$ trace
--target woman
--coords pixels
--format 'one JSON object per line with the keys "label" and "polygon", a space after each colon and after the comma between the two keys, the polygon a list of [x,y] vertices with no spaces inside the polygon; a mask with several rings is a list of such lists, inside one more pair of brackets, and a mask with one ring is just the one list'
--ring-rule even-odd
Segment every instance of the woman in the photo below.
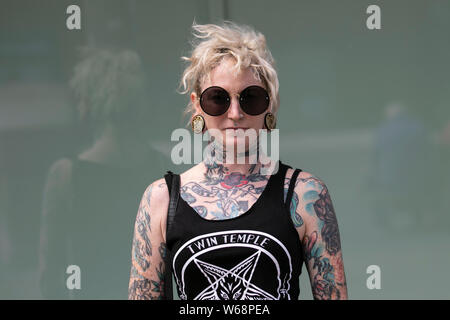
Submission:
{"label": "woman", "polygon": [[[170,173],[163,179],[153,182],[145,191],[137,214],[132,251],[132,264],[129,288],[129,299],[170,299],[170,293],[165,292],[165,270],[172,271],[180,299],[236,300],[263,299],[299,299],[299,278],[303,261],[309,273],[313,295],[317,299],[347,299],[347,291],[337,221],[327,188],[323,182],[309,173],[287,166],[281,162],[274,164],[279,170],[267,175],[267,167],[274,167],[259,157],[256,163],[235,161],[238,157],[248,159],[256,152],[260,153],[255,143],[235,135],[239,128],[245,131],[274,130],[275,117],[279,104],[277,75],[272,57],[266,46],[265,37],[249,28],[226,22],[223,26],[194,24],[195,36],[200,40],[195,46],[181,81],[186,93],[190,92],[190,103],[186,111],[191,114],[192,127],[196,133],[211,131],[214,142],[210,143],[206,158],[200,163],[178,176]],[[169,232],[165,234],[170,199],[176,199],[177,190],[181,196],[175,201],[176,209]],[[228,158],[224,156],[230,148],[245,143],[245,153]]]}

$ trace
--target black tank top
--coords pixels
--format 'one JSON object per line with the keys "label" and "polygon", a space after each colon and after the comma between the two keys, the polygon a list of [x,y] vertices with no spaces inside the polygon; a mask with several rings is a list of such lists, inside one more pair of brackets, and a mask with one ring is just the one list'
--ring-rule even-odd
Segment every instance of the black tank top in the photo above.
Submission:
{"label": "black tank top", "polygon": [[[276,174],[270,176],[265,188],[257,200],[249,210],[237,217],[224,220],[208,220],[200,216],[186,201],[179,197],[173,222],[167,235],[168,262],[172,270],[179,297],[184,300],[297,300],[299,295],[299,277],[302,269],[303,255],[300,239],[291,219],[289,211],[289,206],[297,174],[302,170],[297,169],[289,187],[286,203],[284,201],[284,180],[288,166],[279,162],[279,168]],[[170,179],[166,179],[169,190],[171,190]],[[179,175],[175,175],[175,179],[179,179]]]}

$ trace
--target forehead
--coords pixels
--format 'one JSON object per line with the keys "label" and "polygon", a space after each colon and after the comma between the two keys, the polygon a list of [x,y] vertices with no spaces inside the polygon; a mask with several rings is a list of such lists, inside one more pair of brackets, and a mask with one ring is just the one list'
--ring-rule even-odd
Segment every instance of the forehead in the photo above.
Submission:
{"label": "forehead", "polygon": [[247,87],[251,85],[258,85],[263,86],[262,82],[256,76],[251,68],[246,68],[239,70],[239,73],[235,68],[235,64],[234,60],[230,59],[225,59],[216,67],[209,73],[209,80],[206,76],[202,85],[202,90],[203,90],[211,86],[219,86],[231,92],[238,92]]}

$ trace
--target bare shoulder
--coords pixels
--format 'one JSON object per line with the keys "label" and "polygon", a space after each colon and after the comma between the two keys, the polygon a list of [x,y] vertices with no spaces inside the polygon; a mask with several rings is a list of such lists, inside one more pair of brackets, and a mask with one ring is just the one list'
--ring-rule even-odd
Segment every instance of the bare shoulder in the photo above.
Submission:
{"label": "bare shoulder", "polygon": [[[168,188],[164,178],[155,181],[148,185],[143,194],[140,204],[136,221],[150,219],[153,226],[153,230],[157,229],[165,242],[165,227],[167,219],[167,214],[169,202],[170,198]],[[144,217],[140,216],[144,214]],[[146,218],[145,216],[149,216]]]}
{"label": "bare shoulder", "polygon": [[142,199],[144,203],[149,209],[152,215],[156,215],[161,214],[165,211],[167,212],[168,204],[170,199],[169,194],[168,188],[164,178],[157,180],[153,182],[148,186],[144,192]]}
{"label": "bare shoulder", "polygon": [[[336,219],[332,202],[327,187],[322,179],[311,173],[306,171],[301,171],[297,177],[295,184],[294,191],[290,205],[290,212],[291,218],[299,234],[301,242],[306,235],[307,229],[311,230],[326,223],[329,225],[337,225],[335,222]],[[289,168],[286,174],[284,188],[286,197],[287,192],[294,170]]]}
{"label": "bare shoulder", "polygon": [[297,211],[306,225],[315,225],[317,224],[322,225],[327,224],[328,226],[335,225],[337,226],[336,216],[333,203],[327,186],[322,179],[308,172],[302,172],[298,177],[296,182],[295,193],[298,197],[298,209]]}
{"label": "bare shoulder", "polygon": [[[305,223],[312,222],[318,218],[318,209],[325,207],[332,209],[332,205],[327,186],[321,178],[307,171],[301,171],[297,177],[295,184],[293,196],[290,206],[291,208],[291,215],[295,218],[294,222],[301,221],[294,224],[297,226],[301,226]],[[285,179],[285,193],[286,195],[294,170],[292,169],[288,169]]]}
{"label": "bare shoulder", "polygon": [[[311,187],[313,186],[317,188],[321,188],[325,186],[324,182],[317,176],[312,174],[312,173],[305,171],[301,170],[296,179],[294,191],[298,193],[302,191],[304,187],[308,186]],[[288,186],[290,184],[292,176],[295,170],[296,169],[290,168],[288,168],[286,172],[285,179],[285,186]]]}
{"label": "bare shoulder", "polygon": [[[326,185],[322,179],[315,175],[309,172],[305,171],[301,171],[298,175],[296,180],[295,185],[294,191],[298,196],[303,198],[304,193],[315,190],[316,192],[320,192],[325,189],[327,189]],[[293,173],[294,173],[294,169],[288,168],[285,178],[285,184],[286,188],[290,184]]]}
{"label": "bare shoulder", "polygon": [[146,192],[147,194],[151,195],[151,200],[153,200],[157,202],[158,203],[166,201],[170,200],[169,199],[169,193],[168,188],[164,177],[153,182],[147,187]]}

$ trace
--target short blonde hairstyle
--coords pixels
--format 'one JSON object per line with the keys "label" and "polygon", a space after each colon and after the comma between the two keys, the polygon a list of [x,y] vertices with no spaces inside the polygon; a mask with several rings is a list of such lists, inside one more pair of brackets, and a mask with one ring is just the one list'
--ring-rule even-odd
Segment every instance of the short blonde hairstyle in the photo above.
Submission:
{"label": "short blonde hairstyle", "polygon": [[[261,81],[268,91],[271,103],[271,112],[275,114],[278,110],[279,106],[279,83],[274,60],[271,53],[267,47],[265,36],[246,25],[238,25],[230,21],[226,21],[221,25],[207,24],[203,25],[199,25],[194,22],[192,27],[193,31],[194,39],[192,43],[193,49],[190,57],[182,57],[183,60],[190,62],[184,71],[179,85],[185,89],[179,93],[184,94],[191,92],[195,92],[198,98],[201,94],[201,83],[210,76],[210,72],[222,62],[225,58],[232,58],[235,62],[235,68],[237,72],[243,69],[250,67],[254,73],[255,77]],[[184,114],[193,114],[195,110],[190,99]]]}

